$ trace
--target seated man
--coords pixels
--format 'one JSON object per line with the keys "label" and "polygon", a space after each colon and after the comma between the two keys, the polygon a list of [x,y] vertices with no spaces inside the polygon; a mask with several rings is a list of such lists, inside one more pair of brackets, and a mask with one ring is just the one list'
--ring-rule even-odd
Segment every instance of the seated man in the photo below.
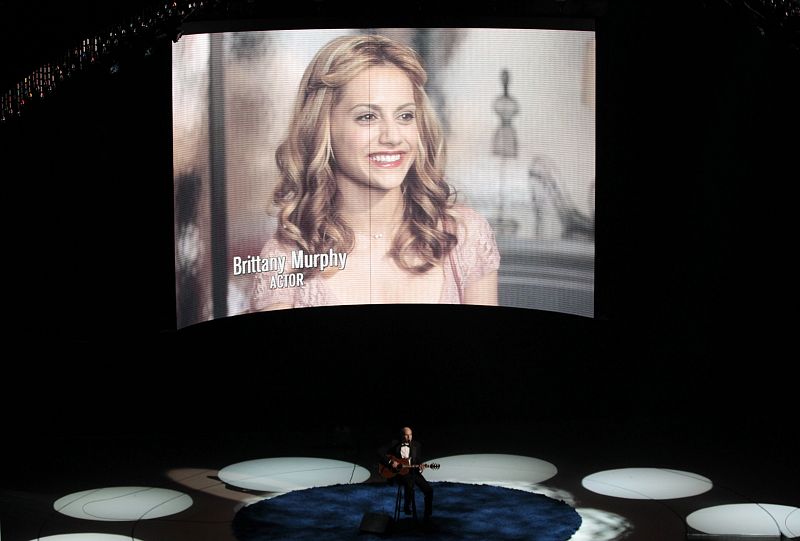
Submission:
{"label": "seated man", "polygon": [[393,478],[404,484],[404,514],[411,514],[411,500],[413,493],[414,485],[418,486],[424,494],[424,520],[428,523],[432,514],[432,506],[433,490],[431,486],[423,476],[422,473],[426,466],[422,461],[421,454],[421,443],[413,439],[413,433],[411,428],[403,427],[400,440],[393,440],[378,450],[381,465],[395,469],[402,465],[397,461],[392,459],[389,455],[402,459],[408,459],[410,464],[418,467],[411,468],[407,474],[397,476]]}

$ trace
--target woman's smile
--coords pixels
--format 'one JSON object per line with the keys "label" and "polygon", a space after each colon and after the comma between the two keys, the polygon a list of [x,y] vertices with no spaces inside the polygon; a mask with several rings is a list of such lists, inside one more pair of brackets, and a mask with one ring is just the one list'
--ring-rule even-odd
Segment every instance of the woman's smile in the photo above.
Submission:
{"label": "woman's smile", "polygon": [[369,154],[369,160],[373,166],[383,169],[400,167],[403,163],[405,156],[405,152],[380,152],[376,153]]}

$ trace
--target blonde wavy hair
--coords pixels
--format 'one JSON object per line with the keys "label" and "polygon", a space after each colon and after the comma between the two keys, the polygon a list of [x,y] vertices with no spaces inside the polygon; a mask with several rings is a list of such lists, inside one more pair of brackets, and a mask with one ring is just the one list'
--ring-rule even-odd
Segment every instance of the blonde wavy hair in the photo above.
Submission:
{"label": "blonde wavy hair", "polygon": [[335,162],[331,145],[331,111],[338,101],[343,87],[365,69],[372,66],[393,65],[403,70],[412,82],[417,110],[416,118],[418,131],[417,156],[403,183],[404,203],[403,222],[393,242],[390,253],[400,267],[415,273],[423,273],[442,261],[458,242],[452,231],[454,222],[449,210],[453,204],[454,192],[444,179],[445,144],[442,130],[424,90],[427,75],[417,54],[409,47],[383,36],[375,35],[337,37],[320,49],[305,71],[299,89],[287,137],[277,149],[275,157],[282,177],[272,199],[279,208],[278,239],[290,245],[295,244],[309,253],[321,253],[329,250],[350,251],[355,243],[354,233],[338,210],[339,193],[335,177]]}

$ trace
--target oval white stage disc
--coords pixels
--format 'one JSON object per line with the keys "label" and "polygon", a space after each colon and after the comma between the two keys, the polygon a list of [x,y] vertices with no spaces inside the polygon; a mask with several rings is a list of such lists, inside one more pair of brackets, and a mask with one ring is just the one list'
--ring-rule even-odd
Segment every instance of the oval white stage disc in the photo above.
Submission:
{"label": "oval white stage disc", "polygon": [[703,533],[721,535],[770,535],[777,536],[782,535],[789,538],[800,536],[800,508],[780,505],[747,503],[722,505],[705,508],[694,512],[687,516],[686,521],[689,526]]}
{"label": "oval white stage disc", "polygon": [[712,488],[713,484],[709,479],[694,473],[668,469],[650,468],[627,468],[597,472],[586,477],[581,481],[584,488],[596,493],[615,497],[633,499],[651,499],[658,500],[680,498],[693,496],[706,492]]}
{"label": "oval white stage disc", "polygon": [[364,468],[351,463],[331,459],[298,457],[282,457],[251,460],[227,466],[219,471],[218,477],[227,484],[244,489],[268,492],[286,492],[315,487],[364,482],[370,477],[370,473]]}
{"label": "oval white stage disc", "polygon": [[501,454],[470,454],[445,457],[429,461],[440,465],[440,469],[426,469],[423,476],[430,481],[446,481],[468,483],[481,483],[490,484],[494,482],[503,483],[519,482],[524,483],[540,483],[553,477],[558,471],[556,467],[549,462],[531,457]]}
{"label": "oval white stage disc", "polygon": [[105,521],[132,521],[164,517],[178,513],[190,507],[193,502],[190,496],[173,490],[149,487],[107,487],[74,493],[57,500],[53,506],[57,512],[76,518]]}

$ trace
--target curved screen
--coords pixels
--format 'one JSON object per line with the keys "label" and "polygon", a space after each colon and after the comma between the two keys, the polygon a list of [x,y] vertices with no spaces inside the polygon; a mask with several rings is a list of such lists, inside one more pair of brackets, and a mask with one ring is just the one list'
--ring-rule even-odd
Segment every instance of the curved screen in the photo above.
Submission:
{"label": "curved screen", "polygon": [[216,318],[264,310],[335,305],[451,303],[518,307],[589,316],[594,315],[595,33],[586,30],[445,28],[279,30],[184,35],[172,48],[173,134],[177,311],[179,327]]}

